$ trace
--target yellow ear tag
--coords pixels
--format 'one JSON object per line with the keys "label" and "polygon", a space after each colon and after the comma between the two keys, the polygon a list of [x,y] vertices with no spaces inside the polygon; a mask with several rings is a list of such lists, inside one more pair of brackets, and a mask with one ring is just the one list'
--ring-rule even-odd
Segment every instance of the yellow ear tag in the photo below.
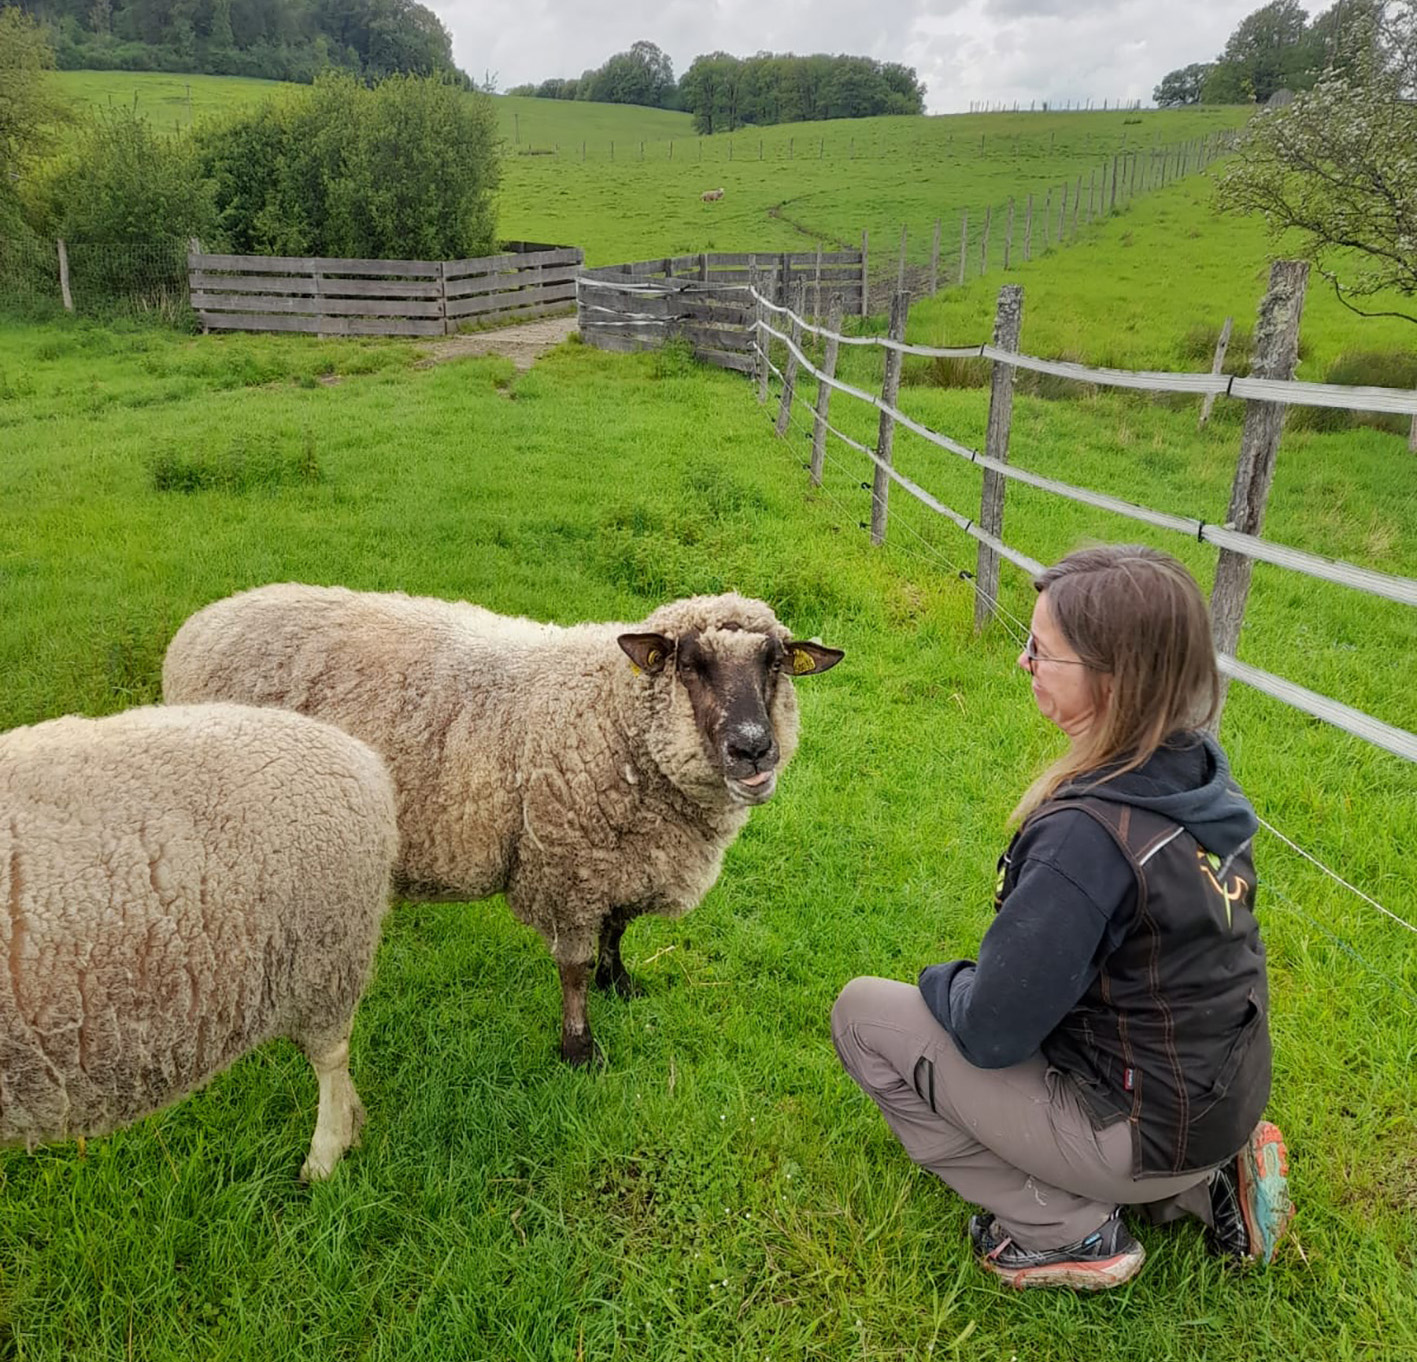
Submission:
{"label": "yellow ear tag", "polygon": [[810,653],[803,649],[798,649],[793,651],[792,660],[792,667],[793,673],[798,675],[813,672],[816,666],[815,660]]}
{"label": "yellow ear tag", "polygon": [[647,666],[652,669],[658,667],[662,659],[662,653],[656,649],[652,649],[647,655]]}

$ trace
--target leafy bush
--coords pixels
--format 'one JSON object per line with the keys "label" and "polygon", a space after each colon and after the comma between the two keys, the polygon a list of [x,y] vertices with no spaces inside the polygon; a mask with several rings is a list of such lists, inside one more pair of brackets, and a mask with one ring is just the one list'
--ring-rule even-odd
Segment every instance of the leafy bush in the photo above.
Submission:
{"label": "leafy bush", "polygon": [[323,75],[311,89],[296,91],[199,133],[202,172],[211,180],[223,243],[235,252],[346,257],[444,259],[489,254],[495,244],[495,197],[500,175],[500,143],[491,99],[436,78],[394,76],[369,90],[345,73]]}

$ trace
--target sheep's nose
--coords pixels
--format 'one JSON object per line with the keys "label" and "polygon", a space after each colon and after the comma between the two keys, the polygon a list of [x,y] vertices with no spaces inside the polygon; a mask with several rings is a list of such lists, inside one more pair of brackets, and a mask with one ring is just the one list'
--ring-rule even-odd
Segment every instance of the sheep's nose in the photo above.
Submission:
{"label": "sheep's nose", "polygon": [[736,761],[750,762],[755,765],[771,754],[774,746],[772,732],[765,724],[751,724],[736,728],[729,736],[726,744],[729,757]]}

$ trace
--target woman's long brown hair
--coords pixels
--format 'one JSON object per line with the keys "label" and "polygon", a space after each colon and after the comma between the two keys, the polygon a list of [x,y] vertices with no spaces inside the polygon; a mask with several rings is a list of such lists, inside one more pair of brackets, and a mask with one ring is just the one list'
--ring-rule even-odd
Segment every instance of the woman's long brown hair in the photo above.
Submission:
{"label": "woman's long brown hair", "polygon": [[1144,765],[1169,735],[1209,726],[1218,710],[1221,688],[1205,598],[1185,566],[1169,555],[1145,546],[1092,547],[1071,553],[1034,580],[1036,591],[1047,594],[1049,611],[1062,636],[1086,666],[1098,720],[1031,784],[1014,811],[1011,821],[1022,822],[1062,786],[1097,773],[1108,779]]}

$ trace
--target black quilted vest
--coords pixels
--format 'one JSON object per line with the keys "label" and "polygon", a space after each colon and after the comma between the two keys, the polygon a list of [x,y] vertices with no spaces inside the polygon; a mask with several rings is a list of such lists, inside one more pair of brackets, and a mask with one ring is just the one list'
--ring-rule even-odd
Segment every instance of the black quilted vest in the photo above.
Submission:
{"label": "black quilted vest", "polygon": [[[1265,956],[1253,910],[1255,874],[1248,843],[1221,865],[1182,826],[1144,809],[1083,796],[1050,801],[1031,814],[1029,824],[1067,807],[1096,819],[1114,839],[1136,875],[1136,906],[1122,942],[1102,961],[1097,979],[1040,1047],[1047,1061],[1070,1076],[1098,1127],[1124,1119],[1131,1125],[1134,1177],[1164,1176],[1216,1166],[1239,1151],[1262,1113],[1270,1091],[1271,1065]],[[999,903],[1011,891],[1016,874],[1009,847],[1001,863]]]}

